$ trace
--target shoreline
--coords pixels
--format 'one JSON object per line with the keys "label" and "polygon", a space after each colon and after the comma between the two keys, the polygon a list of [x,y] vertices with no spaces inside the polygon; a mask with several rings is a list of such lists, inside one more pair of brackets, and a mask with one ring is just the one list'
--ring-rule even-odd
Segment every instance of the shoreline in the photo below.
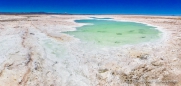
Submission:
{"label": "shoreline", "polygon": [[[155,29],[159,30],[162,34],[161,38],[157,39],[157,40],[161,39],[161,40],[157,42],[162,42],[164,40],[168,39],[169,35],[163,28],[163,27],[156,26],[148,23],[136,21],[122,20],[113,19],[116,21],[127,22],[133,22],[143,24],[148,26],[155,27],[154,29]],[[147,41],[149,42],[143,42],[146,43],[153,43],[151,42]],[[142,44],[141,42],[140,44]]]}
{"label": "shoreline", "polygon": [[[122,20],[114,19],[114,17],[107,17],[109,18],[113,18],[111,19],[104,19],[107,20],[115,21],[122,22],[133,22],[143,24],[147,26],[156,27],[153,29],[156,29],[160,31],[162,35],[159,37],[161,38],[159,38],[154,41],[142,42],[143,43],[134,44],[130,44],[122,45],[119,47],[124,46],[132,46],[136,45],[151,44],[156,44],[152,42],[154,42],[161,43],[159,42],[164,42],[164,40],[168,40],[169,35],[168,32],[163,29],[163,27],[156,26],[148,23],[136,21]],[[81,25],[74,28],[76,29],[70,31],[76,31],[76,30],[77,27],[81,27],[85,25],[92,25],[94,24],[82,23],[78,23],[74,21],[77,20],[82,20],[80,19],[75,19],[71,21],[78,24],[79,24]],[[84,19],[91,19],[90,16],[86,18]],[[99,17],[100,15],[96,18],[104,18],[106,17]],[[146,16],[145,14],[144,16]],[[103,19],[99,19],[101,20]]]}

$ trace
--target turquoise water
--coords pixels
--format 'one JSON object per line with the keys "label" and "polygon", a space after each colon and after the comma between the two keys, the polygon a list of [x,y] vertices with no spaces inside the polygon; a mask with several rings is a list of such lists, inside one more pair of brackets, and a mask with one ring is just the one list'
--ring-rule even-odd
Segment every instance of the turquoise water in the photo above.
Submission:
{"label": "turquoise water", "polygon": [[95,17],[91,17],[89,18],[98,19],[113,19],[111,18],[99,18]]}
{"label": "turquoise water", "polygon": [[135,44],[139,43],[152,41],[158,39],[159,37],[160,32],[154,28],[156,28],[157,27],[148,26],[144,24],[132,22],[122,22],[110,20],[104,20],[108,18],[106,18],[102,20],[100,19],[92,18],[94,19],[87,19],[79,20],[75,20],[75,22],[80,23],[87,23],[90,25],[85,25],[81,27],[77,27],[77,30],[75,31],[69,31],[64,33],[66,33],[80,39],[83,42],[91,42],[97,45],[106,46],[116,46],[128,44]]}

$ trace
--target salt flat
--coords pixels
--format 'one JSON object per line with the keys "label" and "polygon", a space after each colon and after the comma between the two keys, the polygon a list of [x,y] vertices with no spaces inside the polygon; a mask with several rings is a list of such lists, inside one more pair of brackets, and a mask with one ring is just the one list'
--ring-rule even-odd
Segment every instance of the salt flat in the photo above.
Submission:
{"label": "salt flat", "polygon": [[[181,86],[181,66],[180,62],[181,56],[181,17],[173,16],[160,16],[128,15],[0,15],[0,85],[5,86],[129,86],[145,86],[149,85],[154,86]],[[74,20],[81,19],[87,19],[91,17],[104,18],[112,18],[118,21],[130,21],[143,23],[152,25],[157,27],[164,34],[161,39],[155,42],[148,42],[132,45],[126,45],[114,48],[103,48],[93,47],[91,44],[83,43],[79,39],[69,35],[61,32],[69,31],[73,31],[77,29],[75,28],[86,24],[75,23]]]}

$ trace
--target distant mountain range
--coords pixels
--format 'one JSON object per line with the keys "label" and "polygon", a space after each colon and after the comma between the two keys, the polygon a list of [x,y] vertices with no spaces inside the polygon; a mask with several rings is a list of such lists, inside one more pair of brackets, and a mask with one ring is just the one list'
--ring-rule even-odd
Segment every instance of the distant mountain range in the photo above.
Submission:
{"label": "distant mountain range", "polygon": [[44,12],[0,12],[0,15],[38,15],[36,14],[41,15],[53,15],[51,14],[56,15],[139,15],[137,14],[83,14],[79,13],[81,14],[75,13],[58,13]]}
{"label": "distant mountain range", "polygon": [[[37,15],[38,14],[38,15],[149,15],[149,14],[124,14],[124,13],[121,13],[121,14],[76,14],[76,13],[51,13],[51,12],[0,12],[0,15]],[[176,16],[176,15],[157,15],[157,16]],[[180,15],[177,15],[177,16],[180,16]],[[151,14],[150,14],[151,15]],[[156,14],[155,14],[156,15]]]}

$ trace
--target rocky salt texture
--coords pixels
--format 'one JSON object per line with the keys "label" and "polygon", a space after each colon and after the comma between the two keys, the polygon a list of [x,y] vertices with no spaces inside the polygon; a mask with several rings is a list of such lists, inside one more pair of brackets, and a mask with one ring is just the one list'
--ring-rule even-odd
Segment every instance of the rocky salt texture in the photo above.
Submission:
{"label": "rocky salt texture", "polygon": [[115,48],[101,48],[95,47],[89,43],[82,43],[79,39],[69,35],[63,33],[61,32],[75,30],[75,27],[79,27],[85,24],[79,24],[74,22],[74,20],[79,19],[84,19],[92,17],[90,14],[89,16],[83,15],[0,15],[0,85],[3,86],[180,86],[181,84],[181,39],[181,17],[157,16],[135,16],[117,15],[105,16],[93,15],[93,16],[103,18],[107,17],[112,18],[119,21],[129,21],[140,22],[150,24],[158,27],[164,34],[160,40],[150,43],[150,42],[132,45],[126,45]]}

